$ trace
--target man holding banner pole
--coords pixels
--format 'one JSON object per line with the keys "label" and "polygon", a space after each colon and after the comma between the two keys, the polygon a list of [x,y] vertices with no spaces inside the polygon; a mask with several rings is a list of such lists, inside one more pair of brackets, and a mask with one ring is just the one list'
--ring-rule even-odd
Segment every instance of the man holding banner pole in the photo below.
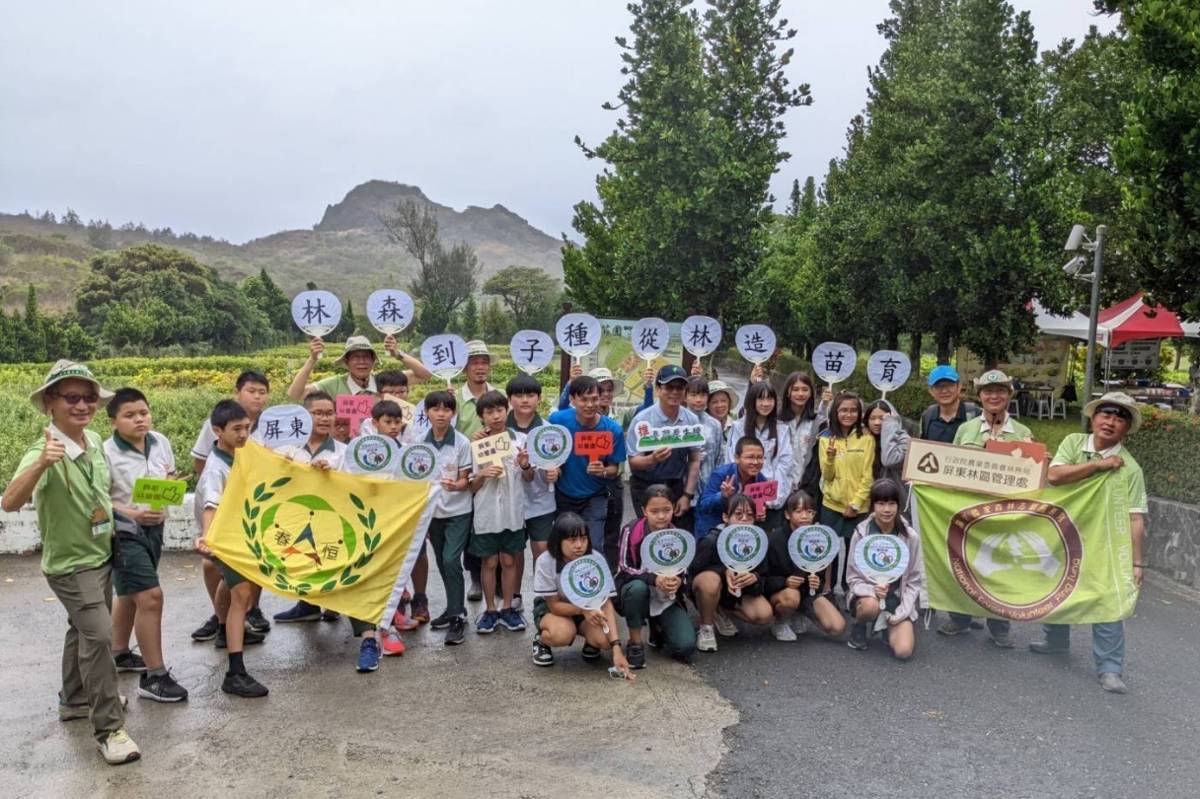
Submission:
{"label": "man holding banner pole", "polygon": [[[1053,485],[1064,485],[1079,482],[1102,472],[1115,472],[1123,478],[1129,509],[1134,583],[1140,587],[1143,579],[1143,542],[1148,502],[1142,469],[1122,444],[1126,436],[1137,431],[1142,421],[1140,411],[1132,398],[1120,392],[1110,392],[1086,405],[1082,413],[1090,420],[1091,434],[1076,433],[1067,436],[1060,445],[1050,466],[1048,480]],[[1123,622],[1119,621],[1092,624],[1092,650],[1100,685],[1106,691],[1123,695],[1127,689],[1122,677],[1125,645]],[[1045,624],[1045,639],[1030,644],[1030,650],[1042,654],[1065,653],[1069,650],[1069,625]]]}

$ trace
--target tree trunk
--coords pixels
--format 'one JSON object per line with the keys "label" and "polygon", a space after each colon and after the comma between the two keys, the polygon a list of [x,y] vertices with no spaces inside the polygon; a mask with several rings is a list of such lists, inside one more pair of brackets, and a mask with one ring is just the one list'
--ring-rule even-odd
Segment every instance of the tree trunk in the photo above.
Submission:
{"label": "tree trunk", "polygon": [[948,331],[939,331],[937,334],[937,362],[941,364],[950,363],[951,353],[951,338]]}
{"label": "tree trunk", "polygon": [[909,358],[913,368],[919,371],[920,359],[922,343],[922,332],[914,332],[910,334],[909,353]]}
{"label": "tree trunk", "polygon": [[893,330],[888,333],[887,340],[887,348],[894,351],[899,349],[899,336],[898,332]]}

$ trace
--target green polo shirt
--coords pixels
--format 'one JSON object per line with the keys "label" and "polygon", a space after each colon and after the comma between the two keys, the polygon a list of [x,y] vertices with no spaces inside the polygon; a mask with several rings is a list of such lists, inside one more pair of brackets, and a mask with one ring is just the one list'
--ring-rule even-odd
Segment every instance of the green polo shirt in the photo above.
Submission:
{"label": "green polo shirt", "polygon": [[352,383],[348,373],[340,373],[323,378],[313,383],[316,389],[327,393],[335,398],[340,395],[366,393],[374,394],[378,393],[373,373],[368,380],[368,385],[364,388]]}
{"label": "green polo shirt", "polygon": [[1011,417],[1008,417],[1003,428],[998,436],[992,436],[986,427],[986,419],[981,415],[970,419],[960,425],[953,441],[955,445],[983,448],[987,440],[1010,441],[1032,441],[1033,437],[1030,429]]}
{"label": "green polo shirt", "polygon": [[[43,548],[41,568],[46,575],[59,575],[103,565],[111,559],[111,530],[112,508],[109,496],[110,478],[100,436],[89,430],[85,430],[87,448],[82,450],[73,443],[67,445],[68,455],[44,472],[36,485],[33,495]],[[25,453],[14,475],[19,475],[35,464],[44,449],[44,437],[37,440]],[[110,519],[109,532],[96,536],[92,536],[92,513],[99,506]]]}
{"label": "green polo shirt", "polygon": [[[483,426],[477,410],[477,400],[471,393],[468,385],[464,384],[460,390],[458,396],[455,428],[470,440]],[[488,382],[484,393],[497,389]]]}
{"label": "green polo shirt", "polygon": [[1091,461],[1114,455],[1121,457],[1124,464],[1118,471],[1125,476],[1130,514],[1148,514],[1148,499],[1143,471],[1131,453],[1120,443],[1104,451],[1097,451],[1094,447],[1094,440],[1092,435],[1081,433],[1073,433],[1064,438],[1054,456],[1050,466],[1063,465],[1078,465]]}

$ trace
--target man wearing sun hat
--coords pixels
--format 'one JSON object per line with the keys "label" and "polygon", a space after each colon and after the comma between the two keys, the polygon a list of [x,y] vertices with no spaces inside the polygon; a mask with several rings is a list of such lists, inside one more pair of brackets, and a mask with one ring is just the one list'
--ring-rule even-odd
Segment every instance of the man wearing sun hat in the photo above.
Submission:
{"label": "man wearing sun hat", "polygon": [[86,365],[60,359],[50,370],[44,383],[29,397],[35,408],[49,416],[49,423],[24,455],[0,502],[3,511],[15,512],[31,500],[35,503],[42,544],[41,568],[50,587],[67,613],[69,623],[62,659],[62,688],[59,698],[59,718],[64,721],[90,717],[98,747],[107,762],[114,765],[138,759],[141,752],[125,731],[123,700],[118,691],[116,668],[111,650],[112,556],[113,512],[109,496],[110,478],[99,435],[87,429],[101,401],[114,395],[102,388]]}
{"label": "man wearing sun hat", "polygon": [[[310,343],[310,355],[294,378],[286,393],[293,401],[301,401],[306,395],[315,391],[323,391],[334,397],[347,394],[356,395],[361,393],[378,394],[373,373],[378,361],[377,353],[368,338],[364,336],[350,336],[347,340],[343,354],[334,362],[334,366],[344,366],[348,372],[329,376],[312,383],[307,382],[326,346],[320,337],[314,337]],[[388,336],[384,342],[385,348],[391,356],[402,361],[406,365],[405,374],[410,382],[418,382],[429,378],[431,374],[417,358],[398,349],[394,336]]]}
{"label": "man wearing sun hat", "polygon": [[[1140,410],[1132,398],[1122,392],[1110,392],[1084,406],[1083,415],[1090,420],[1090,434],[1074,433],[1063,439],[1051,463],[1047,480],[1053,485],[1072,484],[1101,473],[1118,472],[1124,477],[1130,520],[1134,584],[1140,586],[1143,579],[1143,542],[1148,501],[1142,469],[1124,445],[1125,438],[1139,430],[1142,420]],[[1099,682],[1104,691],[1123,694],[1127,689],[1122,677],[1125,645],[1123,623],[1117,621],[1092,624],[1092,651]],[[1069,625],[1048,625],[1044,626],[1045,639],[1030,644],[1030,650],[1042,654],[1065,653],[1069,650]]]}

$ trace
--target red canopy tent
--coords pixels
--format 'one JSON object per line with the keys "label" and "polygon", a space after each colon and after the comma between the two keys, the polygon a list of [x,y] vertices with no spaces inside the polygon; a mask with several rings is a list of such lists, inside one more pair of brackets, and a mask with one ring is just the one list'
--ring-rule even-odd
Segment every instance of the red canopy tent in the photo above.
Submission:
{"label": "red canopy tent", "polygon": [[1101,311],[1098,316],[1097,341],[1103,346],[1111,349],[1129,341],[1137,340],[1194,337],[1198,335],[1198,326],[1193,324],[1183,325],[1177,314],[1160,305],[1150,307],[1143,300],[1143,293],[1139,292],[1126,300]]}

